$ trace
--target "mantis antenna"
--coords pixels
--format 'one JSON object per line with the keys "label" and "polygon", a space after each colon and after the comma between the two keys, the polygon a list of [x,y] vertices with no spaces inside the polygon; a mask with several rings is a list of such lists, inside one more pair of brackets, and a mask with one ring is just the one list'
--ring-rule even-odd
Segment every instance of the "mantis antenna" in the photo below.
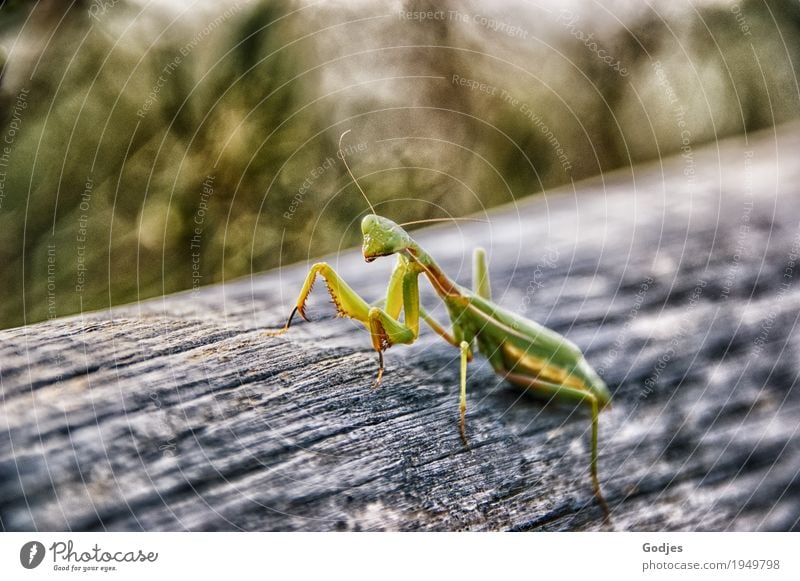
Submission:
{"label": "mantis antenna", "polygon": [[441,222],[471,222],[488,223],[488,220],[481,219],[475,218],[463,218],[452,217],[448,218],[438,218],[424,219],[407,222],[398,225],[404,227],[410,225],[420,224],[424,223]]}
{"label": "mantis antenna", "polygon": [[342,141],[345,135],[352,130],[348,129],[340,135],[338,147],[341,158],[350,176],[355,183],[361,193],[369,206],[372,214],[376,214],[375,210],[371,203],[369,199],[353,174],[346,160],[346,157],[342,148]]}
{"label": "mantis antenna", "polygon": [[[353,174],[347,162],[346,157],[342,148],[342,143],[344,136],[348,134],[352,130],[348,129],[341,134],[339,140],[338,147],[341,158],[351,178],[359,190],[369,206],[372,213],[376,214],[375,210],[368,197]],[[417,224],[425,223],[451,221],[470,221],[487,223],[487,220],[472,218],[433,218],[413,221],[400,224],[401,227]]]}

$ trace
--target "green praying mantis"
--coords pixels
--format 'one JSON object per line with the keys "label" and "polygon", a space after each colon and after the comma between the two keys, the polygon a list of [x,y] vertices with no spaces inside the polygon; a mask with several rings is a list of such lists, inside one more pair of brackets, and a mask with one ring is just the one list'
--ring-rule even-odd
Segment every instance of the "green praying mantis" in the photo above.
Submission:
{"label": "green praying mantis", "polygon": [[[326,263],[314,263],[306,278],[294,307],[283,328],[268,334],[277,335],[287,332],[296,314],[308,321],[304,308],[317,276],[323,277],[339,316],[352,318],[364,324],[369,331],[373,346],[379,357],[379,370],[373,387],[379,386],[384,373],[384,351],[395,344],[413,344],[420,334],[420,319],[446,341],[460,350],[460,435],[466,447],[466,394],[467,364],[472,360],[475,348],[488,359],[495,372],[512,384],[547,399],[589,406],[591,410],[591,447],[590,470],[593,491],[608,520],[609,510],[601,491],[598,476],[598,414],[612,399],[608,388],[574,344],[559,334],[535,322],[503,308],[492,302],[486,255],[483,249],[474,250],[472,290],[459,285],[445,274],[430,255],[415,242],[402,226],[377,214],[349,168],[340,144],[349,130],[340,135],[339,150],[348,172],[372,211],[361,222],[364,258],[369,263],[380,257],[396,255],[397,261],[388,283],[385,299],[374,306],[365,301]],[[452,329],[448,331],[421,307],[419,295],[419,275],[426,277],[447,309]]]}

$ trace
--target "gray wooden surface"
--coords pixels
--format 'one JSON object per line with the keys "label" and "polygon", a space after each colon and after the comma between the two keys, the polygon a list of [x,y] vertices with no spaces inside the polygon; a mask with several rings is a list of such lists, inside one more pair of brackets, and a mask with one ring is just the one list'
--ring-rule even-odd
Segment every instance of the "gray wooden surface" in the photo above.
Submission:
{"label": "gray wooden surface", "polygon": [[[457,430],[458,353],[428,331],[411,347],[396,346],[387,353],[387,374],[379,391],[370,390],[377,363],[365,330],[351,321],[336,319],[320,285],[312,296],[314,324],[300,324],[282,338],[265,337],[262,330],[283,324],[307,268],[305,263],[222,285],[121,308],[0,332],[0,525],[6,530],[603,530],[602,514],[593,500],[587,474],[589,417],[583,410],[545,406],[498,379],[480,357],[470,367],[468,422],[471,449],[463,448]],[[578,344],[614,391],[613,407],[602,414],[600,475],[617,530],[797,530],[800,516],[800,399],[796,385],[800,336],[796,331],[800,292],[794,260],[800,247],[800,128],[788,127],[691,151],[688,155],[591,180],[489,213],[490,222],[449,225],[418,232],[418,239],[458,281],[469,284],[471,248],[479,244],[488,249],[495,299],[557,330]],[[380,297],[392,260],[366,264],[355,249],[328,259],[369,301]],[[425,301],[440,320],[445,316],[424,284]]]}

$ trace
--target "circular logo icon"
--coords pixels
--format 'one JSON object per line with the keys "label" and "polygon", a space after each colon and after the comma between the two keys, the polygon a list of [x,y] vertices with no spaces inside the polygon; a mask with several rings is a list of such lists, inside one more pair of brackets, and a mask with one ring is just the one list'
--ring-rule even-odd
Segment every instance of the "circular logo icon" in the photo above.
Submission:
{"label": "circular logo icon", "polygon": [[37,541],[32,541],[24,544],[20,551],[20,561],[23,567],[27,569],[33,569],[40,565],[45,555],[45,548],[43,544]]}

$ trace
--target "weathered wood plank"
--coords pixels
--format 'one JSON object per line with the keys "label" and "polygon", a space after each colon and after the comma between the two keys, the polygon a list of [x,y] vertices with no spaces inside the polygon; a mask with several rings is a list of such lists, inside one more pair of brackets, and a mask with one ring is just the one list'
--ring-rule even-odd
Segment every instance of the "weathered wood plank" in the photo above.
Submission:
{"label": "weathered wood plank", "polygon": [[[279,530],[579,530],[604,528],[587,480],[588,418],[584,411],[544,406],[498,379],[480,357],[471,367],[468,422],[472,448],[462,447],[457,430],[458,353],[427,331],[416,345],[389,351],[387,375],[379,391],[369,390],[377,364],[362,326],[332,317],[324,291],[314,295],[315,324],[301,324],[281,338],[265,338],[262,330],[282,324],[309,265],[297,265],[221,286],[0,333],[1,414],[0,423],[0,517],[3,530],[206,530],[210,529]],[[800,205],[797,125],[741,141],[729,141],[682,158],[609,175],[492,213],[490,224],[465,223],[425,230],[417,237],[456,278],[468,285],[471,248],[479,244],[489,249],[494,298],[510,309],[524,312],[578,342],[615,392],[614,403],[601,420],[601,478],[619,530],[797,530],[800,516],[800,400],[797,389],[800,298],[794,262],[800,245]],[[331,258],[339,272],[370,300],[379,298],[391,265],[389,260],[366,265],[355,249]],[[425,301],[441,320],[445,313],[428,292]]]}

